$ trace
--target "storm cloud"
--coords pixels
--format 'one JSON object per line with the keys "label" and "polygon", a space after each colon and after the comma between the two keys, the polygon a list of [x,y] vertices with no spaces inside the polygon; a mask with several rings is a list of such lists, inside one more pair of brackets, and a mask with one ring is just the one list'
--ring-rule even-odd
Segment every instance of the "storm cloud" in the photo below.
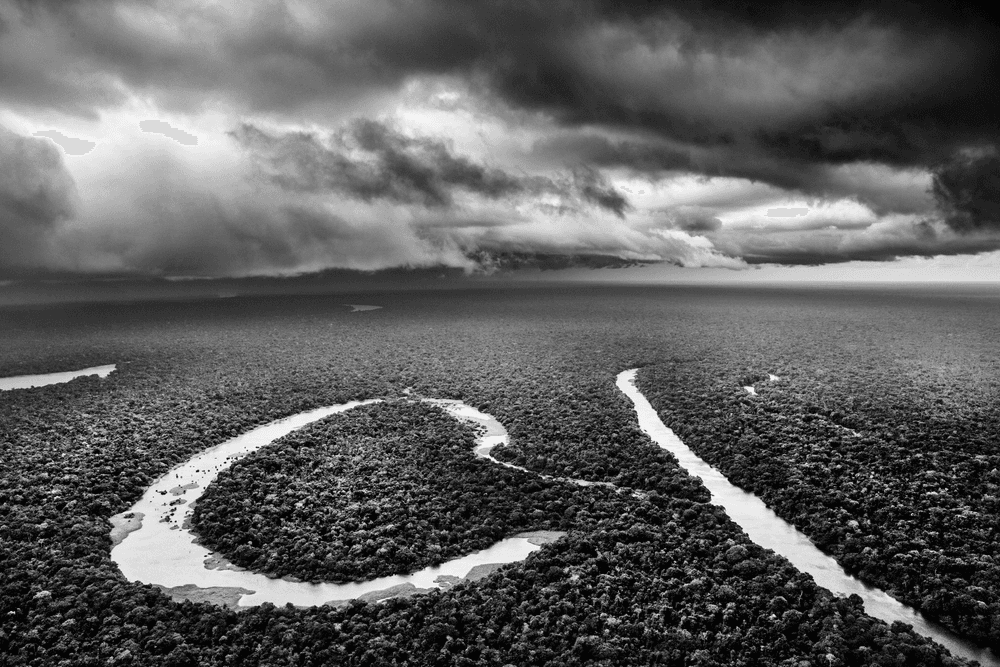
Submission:
{"label": "storm cloud", "polygon": [[274,136],[246,123],[230,133],[234,139],[253,153],[269,171],[274,181],[287,189],[311,192],[333,192],[364,201],[384,199],[399,203],[414,203],[429,207],[443,207],[452,204],[452,190],[461,189],[492,199],[515,195],[529,189],[545,189],[554,185],[518,179],[500,170],[487,168],[452,154],[443,142],[426,139],[409,138],[376,121],[358,120],[343,130],[324,138],[312,133],[295,132]]}
{"label": "storm cloud", "polygon": [[978,231],[1000,231],[1000,156],[994,147],[984,150],[974,150],[958,155],[938,168],[934,174],[933,191],[946,215],[945,219],[949,227],[960,233],[970,233]]}
{"label": "storm cloud", "polygon": [[461,191],[491,200],[539,197],[546,194],[560,197],[566,207],[588,203],[623,217],[630,206],[627,199],[603,178],[595,168],[581,168],[573,171],[570,178],[517,175],[479,164],[463,156],[455,155],[445,142],[425,137],[409,137],[378,121],[359,119],[326,136],[303,132],[272,134],[246,123],[229,134],[252,153],[276,184],[288,190],[315,193],[330,192],[367,202],[386,200],[401,204],[415,204],[429,208],[447,208],[453,205],[455,191]]}
{"label": "storm cloud", "polygon": [[21,136],[0,125],[0,266],[13,271],[20,271],[45,261],[45,246],[60,223],[74,214],[75,207],[75,186],[72,178],[66,170],[58,149],[46,139]]}
{"label": "storm cloud", "polygon": [[676,229],[695,234],[703,234],[718,231],[722,226],[721,220],[709,209],[697,206],[679,206],[668,208],[658,212],[656,224],[667,228]]}
{"label": "storm cloud", "polygon": [[[558,0],[536,4],[503,0],[375,0],[355,3],[104,0],[97,2],[0,2],[0,120],[12,129],[0,131],[0,273],[63,270],[212,275],[436,264],[475,268],[477,256],[596,255],[686,265],[807,264],[991,251],[1000,237],[1000,85],[1000,27],[978,10],[929,2],[737,3]],[[776,218],[767,212],[803,208],[804,215]],[[85,153],[74,135],[98,140]]]}
{"label": "storm cloud", "polygon": [[[970,9],[962,12],[925,1],[902,11],[889,4],[847,3],[811,10],[786,3],[773,10],[731,10],[693,1],[660,5],[559,0],[543,3],[438,0],[404,3],[379,1],[348,6],[319,3],[264,3],[253,12],[237,12],[193,2],[155,3],[121,0],[117,2],[41,3],[31,12],[6,11],[5,22],[24,22],[26,30],[10,31],[3,75],[9,95],[70,109],[88,106],[94,112],[120,98],[122,84],[162,99],[169,106],[196,106],[221,96],[249,111],[277,111],[331,104],[363,103],[416,75],[466,76],[514,107],[546,111],[563,124],[641,128],[660,136],[699,146],[744,146],[789,159],[837,164],[871,159],[897,165],[931,164],[973,137],[996,139],[998,130],[990,120],[1000,109],[1000,92],[990,83],[997,66],[996,25]],[[69,81],[50,65],[49,74],[29,86],[29,80],[58,58],[73,59],[88,79]],[[32,34],[49,39],[21,45]]]}

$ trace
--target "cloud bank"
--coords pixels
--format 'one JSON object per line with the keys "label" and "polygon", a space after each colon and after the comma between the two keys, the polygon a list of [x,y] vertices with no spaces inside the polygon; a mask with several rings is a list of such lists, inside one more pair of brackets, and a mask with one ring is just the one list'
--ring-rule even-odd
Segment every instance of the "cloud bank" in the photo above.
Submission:
{"label": "cloud bank", "polygon": [[931,3],[734,4],[579,1],[426,0],[353,3],[118,0],[25,3],[0,0],[0,276],[93,273],[219,276],[351,268],[442,265],[488,271],[505,264],[486,257],[590,255],[738,268],[764,262],[803,265],[993,251],[1000,237],[1000,88],[993,83],[1000,66],[1000,29],[978,10]]}
{"label": "cloud bank", "polygon": [[75,191],[74,182],[66,170],[58,149],[45,139],[21,136],[0,125],[0,266],[11,272],[24,271],[47,264],[47,245],[62,222],[75,213]]}

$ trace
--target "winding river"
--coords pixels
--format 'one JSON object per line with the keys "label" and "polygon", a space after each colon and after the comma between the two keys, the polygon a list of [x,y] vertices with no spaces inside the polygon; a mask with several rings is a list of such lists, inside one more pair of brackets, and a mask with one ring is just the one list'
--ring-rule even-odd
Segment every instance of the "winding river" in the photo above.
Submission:
{"label": "winding river", "polygon": [[[485,576],[501,564],[522,560],[542,545],[559,538],[563,533],[548,531],[513,535],[490,548],[408,574],[340,584],[319,584],[272,578],[236,567],[197,543],[189,525],[193,504],[216,476],[237,460],[310,423],[379,400],[373,399],[314,409],[263,425],[197,454],[156,481],[132,508],[111,518],[112,557],[127,579],[160,585],[176,599],[204,600],[246,607],[267,602],[305,606],[344,602],[351,599],[375,600],[415,593]],[[713,503],[720,505],[754,542],[787,558],[796,568],[813,576],[818,584],[839,595],[858,594],[863,600],[867,613],[888,623],[900,620],[948,648],[955,655],[1000,667],[1000,661],[993,653],[955,635],[877,588],[870,587],[844,572],[834,559],[822,553],[806,536],[772,512],[759,498],[732,485],[724,476],[697,456],[663,422],[635,384],[637,368],[618,374],[616,385],[633,403],[640,427],[658,446],[671,452],[687,472],[700,478],[711,493]],[[441,407],[454,417],[479,426],[474,454],[498,464],[530,472],[492,457],[492,449],[509,441],[507,431],[496,419],[458,400],[423,399]],[[68,381],[78,376],[96,374],[104,377],[116,368],[113,364],[70,372],[0,379],[0,389],[26,388]],[[578,485],[615,485],[568,478],[553,478]],[[779,381],[778,376],[769,373],[769,382]],[[751,385],[745,388],[752,396],[757,393]],[[622,487],[621,492],[642,494]]]}
{"label": "winding river", "polygon": [[[523,560],[533,551],[563,534],[552,531],[521,533],[507,538],[486,549],[408,574],[383,577],[363,582],[313,584],[284,578],[272,578],[236,567],[198,543],[190,527],[193,505],[217,475],[241,458],[298,429],[325,417],[378,401],[378,399],[348,403],[311,410],[261,426],[203,451],[166,474],[153,484],[131,509],[111,518],[113,547],[111,556],[128,579],[163,586],[176,599],[211,600],[250,607],[265,602],[303,606],[319,605],[355,599],[374,600],[452,585],[464,579],[476,579],[501,564]],[[507,439],[506,431],[494,418],[458,401],[433,401],[455,417],[481,425],[476,451],[496,446]]]}

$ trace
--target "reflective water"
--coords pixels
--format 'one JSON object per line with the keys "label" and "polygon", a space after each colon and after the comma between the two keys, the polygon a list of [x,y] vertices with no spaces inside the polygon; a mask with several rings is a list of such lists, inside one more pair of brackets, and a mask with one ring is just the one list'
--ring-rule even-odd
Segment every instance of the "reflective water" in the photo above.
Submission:
{"label": "reflective water", "polygon": [[[368,596],[393,587],[428,589],[454,583],[453,578],[475,577],[476,567],[521,561],[544,543],[558,538],[562,533],[550,532],[523,533],[506,538],[486,549],[408,574],[383,577],[364,582],[314,584],[270,578],[262,574],[225,566],[216,570],[220,557],[198,543],[189,527],[193,504],[216,477],[237,460],[306,425],[328,416],[376,401],[370,400],[325,407],[305,412],[261,426],[204,451],[169,472],[150,487],[141,499],[126,512],[112,517],[113,539],[121,541],[112,549],[111,556],[128,579],[172,588],[193,585],[201,589],[212,588],[240,589],[239,606],[253,606],[266,602],[307,606]],[[457,417],[483,424],[492,444],[508,436],[496,419],[459,402],[445,401],[441,406]],[[477,451],[484,443],[484,436],[477,440]]]}
{"label": "reflective water", "polygon": [[757,497],[733,485],[718,471],[697,456],[662,422],[654,409],[635,385],[636,368],[617,375],[617,387],[633,401],[640,427],[662,448],[672,453],[689,474],[700,477],[712,495],[712,502],[723,507],[732,520],[740,526],[754,542],[785,557],[798,569],[813,576],[818,584],[837,594],[844,595],[857,594],[863,599],[867,613],[888,623],[899,621],[910,624],[916,632],[930,637],[947,648],[955,655],[980,661],[984,665],[1000,665],[1000,660],[991,652],[959,637],[879,589],[868,586],[845,572],[834,559],[820,551],[810,540],[793,526],[780,518]]}
{"label": "reflective water", "polygon": [[79,370],[42,374],[15,376],[0,378],[0,390],[8,390],[30,388],[68,382],[78,377],[90,375],[96,375],[103,378],[107,376],[116,369],[116,364],[102,365]]}

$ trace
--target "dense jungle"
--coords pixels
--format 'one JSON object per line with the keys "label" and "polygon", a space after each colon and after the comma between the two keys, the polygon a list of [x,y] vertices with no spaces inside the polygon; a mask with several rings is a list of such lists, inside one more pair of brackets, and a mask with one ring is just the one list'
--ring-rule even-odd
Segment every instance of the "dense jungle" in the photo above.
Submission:
{"label": "dense jungle", "polygon": [[[734,483],[754,493],[849,571],[975,643],[1000,651],[1000,341],[1000,293],[979,287],[614,287],[585,285],[3,307],[0,312],[0,377],[117,363],[114,374],[0,394],[0,665],[620,665],[957,665],[965,662],[900,623],[888,625],[867,615],[859,597],[835,597],[779,556],[754,544],[710,499],[706,488],[640,430],[630,403],[614,386],[619,371],[639,367],[637,385],[680,438]],[[387,601],[304,608],[266,604],[252,608],[175,601],[158,587],[127,580],[112,561],[109,518],[133,504],[151,482],[193,454],[257,425],[314,407],[371,397],[387,401],[323,419],[248,457],[223,474],[197,506],[193,530],[233,562],[266,574],[315,581],[354,581],[434,564],[523,530],[558,529],[566,536],[478,581]],[[412,397],[459,399],[497,417],[511,436],[493,455],[535,473],[611,483],[628,493],[598,485],[581,488],[477,460],[470,455],[475,429]],[[346,303],[379,305],[378,309],[352,313]]]}

